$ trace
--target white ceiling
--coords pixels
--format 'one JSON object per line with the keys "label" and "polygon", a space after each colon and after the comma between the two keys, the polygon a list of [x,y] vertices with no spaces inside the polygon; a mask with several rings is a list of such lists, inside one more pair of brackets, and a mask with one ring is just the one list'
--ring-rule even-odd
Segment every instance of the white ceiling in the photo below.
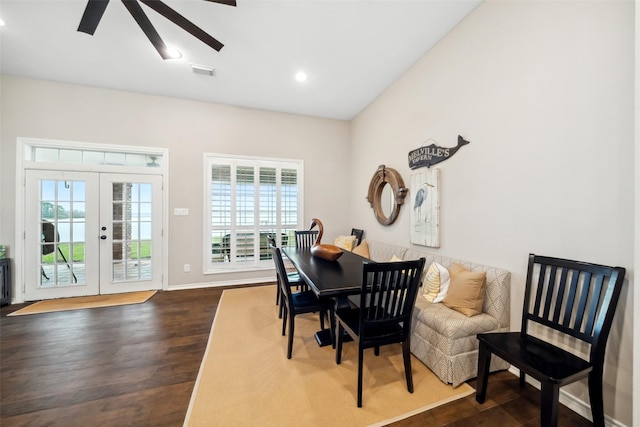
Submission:
{"label": "white ceiling", "polygon": [[[347,120],[352,119],[379,95],[479,4],[481,0],[286,0],[237,0],[237,8],[199,0],[164,0],[164,2],[224,44],[221,51],[217,52],[143,4],[143,9],[166,44],[176,46],[184,55],[180,60],[162,60],[120,0],[110,2],[94,36],[76,31],[88,0],[0,0],[0,17],[6,24],[0,28],[0,72],[6,74],[153,94],[283,112]],[[215,68],[215,77],[196,74],[191,69],[190,63]],[[310,76],[304,84],[299,83],[292,77],[301,68]]]}

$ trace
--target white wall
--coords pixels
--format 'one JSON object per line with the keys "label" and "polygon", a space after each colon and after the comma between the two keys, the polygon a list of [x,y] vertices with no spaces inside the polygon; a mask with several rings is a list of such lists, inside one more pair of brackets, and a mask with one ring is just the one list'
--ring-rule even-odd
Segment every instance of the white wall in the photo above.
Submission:
{"label": "white wall", "polygon": [[[169,213],[177,207],[190,209],[187,217],[169,215],[169,286],[248,280],[267,276],[275,278],[274,272],[239,273],[202,275],[203,219],[203,153],[227,153],[240,155],[303,159],[305,167],[305,228],[313,216],[323,220],[328,242],[336,235],[350,232],[351,226],[341,206],[347,206],[348,152],[349,122],[322,119],[191,101],[6,76],[2,76],[2,123],[0,152],[2,199],[0,210],[0,242],[14,248],[15,204],[9,201],[15,200],[15,150],[17,137],[27,137],[95,143],[161,147],[169,149],[170,166]],[[182,272],[185,263],[191,264],[191,273]]]}
{"label": "white wall", "polygon": [[[398,169],[408,186],[411,174],[406,155],[431,137],[444,147],[455,146],[458,133],[471,142],[451,158],[436,166],[441,169],[441,248],[432,250],[443,254],[509,269],[512,273],[512,327],[518,331],[527,258],[529,252],[625,267],[629,271],[608,345],[604,395],[606,414],[629,426],[632,420],[632,388],[634,229],[634,125],[633,121],[634,55],[634,2],[604,1],[590,2],[560,1],[485,1],[352,122],[351,150],[352,164],[351,221],[365,229],[368,238],[409,246],[409,221],[414,195],[409,193],[397,223],[387,228],[378,225],[364,197],[370,177],[380,163]],[[565,388],[575,398],[589,402],[586,381]]]}

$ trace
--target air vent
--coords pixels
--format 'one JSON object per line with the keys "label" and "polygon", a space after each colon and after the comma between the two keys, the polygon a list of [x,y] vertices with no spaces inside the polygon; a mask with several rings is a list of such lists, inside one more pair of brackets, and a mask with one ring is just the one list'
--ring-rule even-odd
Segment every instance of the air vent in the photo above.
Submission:
{"label": "air vent", "polygon": [[213,68],[208,67],[201,65],[194,64],[190,64],[192,69],[194,73],[209,76],[215,76],[215,72]]}

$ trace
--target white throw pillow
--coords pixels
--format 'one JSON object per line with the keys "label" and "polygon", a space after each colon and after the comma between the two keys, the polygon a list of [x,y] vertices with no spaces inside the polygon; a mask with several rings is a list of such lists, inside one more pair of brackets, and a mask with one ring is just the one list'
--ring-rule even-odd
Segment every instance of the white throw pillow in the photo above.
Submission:
{"label": "white throw pillow", "polygon": [[438,303],[442,301],[448,292],[450,281],[450,275],[448,270],[443,266],[438,263],[433,262],[428,269],[423,282],[423,296],[429,301],[433,303]]}

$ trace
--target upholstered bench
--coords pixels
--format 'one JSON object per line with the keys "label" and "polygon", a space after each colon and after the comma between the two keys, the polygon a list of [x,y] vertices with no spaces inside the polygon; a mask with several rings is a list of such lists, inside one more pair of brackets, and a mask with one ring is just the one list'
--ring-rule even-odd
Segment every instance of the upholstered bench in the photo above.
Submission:
{"label": "upholstered bench", "polygon": [[[486,274],[484,298],[482,302],[482,312],[476,315],[468,316],[439,302],[433,303],[424,298],[422,290],[419,291],[413,315],[411,351],[444,382],[456,386],[467,380],[477,376],[478,345],[476,334],[488,332],[510,331],[510,272],[503,269],[446,257],[421,250],[397,246],[374,241],[366,240],[363,246],[367,246],[369,259],[379,262],[390,261],[394,256],[406,260],[426,257],[425,270],[435,262],[448,269],[457,264],[472,272],[482,272]],[[504,370],[509,368],[509,364],[497,358],[492,358],[490,371]]]}

